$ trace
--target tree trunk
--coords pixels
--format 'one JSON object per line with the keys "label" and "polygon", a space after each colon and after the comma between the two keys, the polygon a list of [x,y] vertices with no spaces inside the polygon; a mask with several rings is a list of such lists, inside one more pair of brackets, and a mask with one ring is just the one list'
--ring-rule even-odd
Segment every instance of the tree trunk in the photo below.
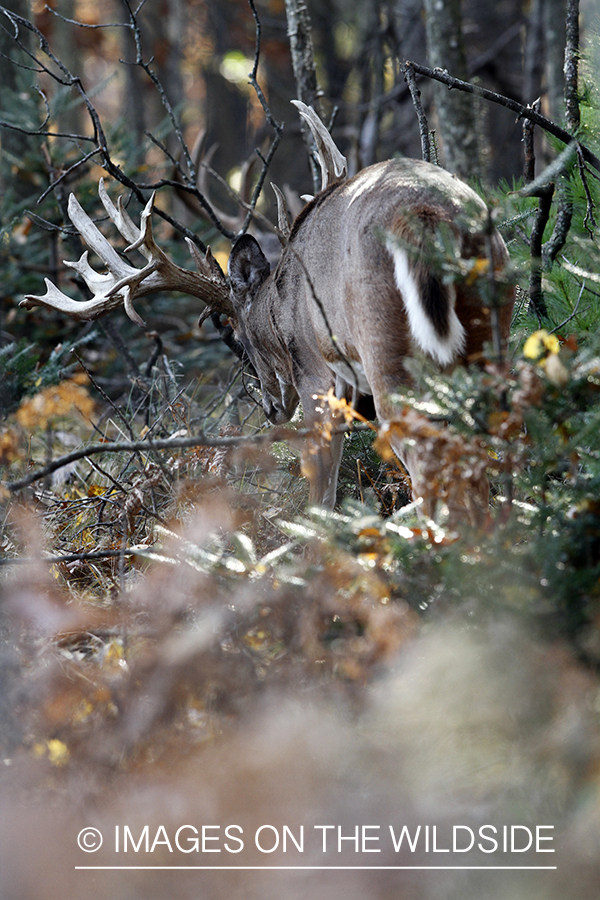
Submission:
{"label": "tree trunk", "polygon": [[562,121],[564,114],[564,59],[565,37],[566,0],[544,0],[544,20],[546,51],[546,79],[547,101],[547,115],[552,119],[558,122]]}
{"label": "tree trunk", "polygon": [[[434,93],[446,167],[461,177],[480,176],[481,170],[476,123],[476,107],[469,95],[457,92],[453,93],[441,84],[435,84]],[[468,80],[466,57],[462,32],[462,23],[460,0],[424,0],[429,61],[431,66],[447,69],[450,74],[460,79]]]}
{"label": "tree trunk", "polygon": [[362,124],[360,138],[360,155],[361,163],[365,167],[375,162],[376,158],[376,150],[379,140],[379,130],[382,110],[381,103],[381,98],[384,92],[384,58],[381,29],[381,7],[380,0],[371,0],[365,15],[364,35],[362,41],[363,49],[362,70],[362,105],[369,106],[369,110]]}
{"label": "tree trunk", "polygon": [[541,96],[541,89],[544,65],[544,0],[532,0],[528,17],[524,61],[523,84],[523,102],[533,104],[537,98]]}
{"label": "tree trunk", "polygon": [[[320,94],[318,86],[311,31],[311,21],[305,0],[285,0],[289,40],[294,74],[297,87],[297,99],[312,107],[322,117]],[[310,129],[302,119],[301,127],[304,140],[310,157],[313,182],[316,193],[320,188],[320,170],[315,160],[313,150],[314,144]]]}

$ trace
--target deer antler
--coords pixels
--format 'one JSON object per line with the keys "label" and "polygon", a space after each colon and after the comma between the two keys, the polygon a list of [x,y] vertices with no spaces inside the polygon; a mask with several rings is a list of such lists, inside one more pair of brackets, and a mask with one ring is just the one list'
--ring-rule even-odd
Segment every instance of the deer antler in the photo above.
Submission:
{"label": "deer antler", "polygon": [[152,231],[151,217],[154,200],[154,193],[142,211],[140,229],[136,226],[124,208],[120,196],[115,207],[101,178],[99,184],[99,196],[109,216],[122,236],[130,242],[125,252],[137,249],[148,261],[140,270],[122,259],[85,212],[72,193],[69,198],[68,212],[72,222],[87,244],[106,265],[108,272],[99,274],[89,264],[87,250],[77,262],[63,262],[82,277],[94,296],[86,301],[76,301],[60,291],[53,283],[45,279],[47,291],[44,296],[26,295],[19,305],[28,308],[40,306],[60,311],[78,320],[94,320],[122,304],[128,316],[140,326],[146,325],[133,306],[134,299],[160,291],[179,291],[199,298],[204,301],[211,312],[221,312],[232,317],[234,313],[225,276],[208,248],[204,256],[187,237],[187,242],[198,271],[194,272],[182,268],[171,261],[155,242]]}
{"label": "deer antler", "polygon": [[298,100],[292,100],[291,103],[297,108],[299,113],[309,126],[316,144],[318,162],[321,169],[321,175],[322,179],[321,190],[326,188],[335,181],[347,175],[348,168],[346,158],[337,147],[331,135],[313,108]]}
{"label": "deer antler", "polygon": [[[87,244],[99,256],[109,271],[100,274],[88,263],[88,251],[84,252],[77,262],[64,262],[82,277],[93,295],[88,301],[77,301],[62,292],[46,278],[46,295],[26,295],[19,305],[29,309],[39,306],[57,310],[78,320],[94,320],[122,304],[128,316],[142,327],[146,324],[133,307],[133,300],[160,291],[178,291],[200,298],[206,305],[200,323],[215,311],[235,318],[226,278],[209,248],[204,256],[187,237],[187,242],[198,271],[194,272],[181,268],[171,261],[155,242],[152,231],[151,217],[154,199],[154,193],[142,211],[140,227],[136,226],[124,208],[120,196],[116,206],[107,194],[103,179],[99,180],[99,194],[102,204],[119,232],[129,243],[125,253],[138,249],[148,262],[141,270],[131,265],[120,256],[84,211],[72,193],[69,199],[68,212],[72,222]],[[335,180],[346,175],[347,163],[326,128],[312,108],[299,101],[292,101],[309,125],[315,139],[319,164],[322,172],[322,188],[326,187]],[[282,193],[275,188],[278,204],[278,217],[281,230],[286,236],[289,232]],[[245,169],[245,187],[249,185],[250,171]]]}

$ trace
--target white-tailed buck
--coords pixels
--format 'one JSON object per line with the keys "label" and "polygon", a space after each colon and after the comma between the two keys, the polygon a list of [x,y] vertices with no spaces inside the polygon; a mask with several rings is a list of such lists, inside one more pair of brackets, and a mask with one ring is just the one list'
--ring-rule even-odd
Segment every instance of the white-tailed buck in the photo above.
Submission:
{"label": "white-tailed buck", "polygon": [[[101,182],[99,194],[110,217],[131,246],[147,256],[147,266],[137,270],[120,257],[71,196],[68,209],[74,225],[108,268],[108,274],[96,274],[84,257],[70,264],[85,280],[95,297],[88,301],[73,301],[49,282],[45,297],[27,296],[22,305],[54,308],[81,319],[93,319],[122,303],[130,316],[140,322],[131,301],[156,290],[177,290],[202,298],[210,311],[227,314],[260,379],[265,414],[272,423],[287,423],[301,401],[306,424],[315,426],[328,412],[323,398],[333,387],[337,397],[355,401],[360,393],[372,396],[377,417],[387,430],[388,440],[410,475],[414,497],[423,499],[426,515],[435,513],[436,499],[427,480],[436,466],[436,429],[423,427],[423,420],[407,418],[393,394],[412,379],[405,362],[417,353],[430,358],[442,369],[482,360],[484,344],[491,339],[494,316],[497,339],[507,339],[514,294],[506,279],[507,247],[491,224],[487,206],[473,190],[440,167],[408,158],[374,164],[345,180],[344,161],[314,112],[297,105],[315,132],[325,188],[307,204],[288,231],[281,257],[273,272],[256,239],[244,234],[234,244],[229,261],[229,283],[208,251],[206,258],[189,242],[198,270],[197,274],[174,265],[157,246],[151,232],[151,200],[146,207],[138,230],[120,204],[115,208]],[[333,507],[343,440],[341,433],[327,437],[318,435],[303,451],[303,469],[310,479],[310,502]],[[440,491],[455,521],[462,516],[476,524],[487,509],[485,462],[458,476],[459,483]]]}

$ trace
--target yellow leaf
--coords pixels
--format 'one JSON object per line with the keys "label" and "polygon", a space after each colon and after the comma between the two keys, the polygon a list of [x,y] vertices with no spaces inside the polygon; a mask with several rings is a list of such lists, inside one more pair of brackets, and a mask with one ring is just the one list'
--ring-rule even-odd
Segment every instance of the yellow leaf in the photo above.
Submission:
{"label": "yellow leaf", "polygon": [[49,422],[59,417],[65,416],[74,410],[79,412],[84,418],[89,418],[93,413],[95,405],[93,400],[84,387],[73,380],[66,380],[59,384],[44,389],[33,396],[24,399],[16,413],[17,422],[25,429],[32,429],[37,427],[45,430],[48,426]]}
{"label": "yellow leaf", "polygon": [[51,739],[44,742],[36,743],[32,749],[33,755],[38,758],[47,756],[52,765],[61,766],[66,764],[69,758],[69,751],[66,745],[61,741],[57,739]]}
{"label": "yellow leaf", "polygon": [[553,334],[545,334],[543,338],[544,348],[551,354],[558,354],[560,349],[560,344],[558,338]]}
{"label": "yellow leaf", "polygon": [[88,548],[95,545],[95,537],[93,533],[86,527],[81,534],[81,539],[82,545]]}
{"label": "yellow leaf", "polygon": [[370,527],[365,527],[359,532],[358,536],[363,538],[370,539],[377,539],[381,537],[381,533],[378,528]]}
{"label": "yellow leaf", "polygon": [[19,443],[17,434],[13,431],[9,429],[0,434],[0,466],[5,465],[9,465],[16,460],[19,459],[20,453]]}
{"label": "yellow leaf", "polygon": [[320,400],[326,402],[330,409],[334,412],[338,412],[342,414],[346,423],[349,424],[353,420],[357,420],[368,425],[374,430],[376,430],[374,426],[363,416],[359,413],[349,404],[345,398],[336,398],[334,389],[330,388],[327,395],[314,395]]}
{"label": "yellow leaf", "polygon": [[475,280],[487,274],[489,267],[489,260],[484,257],[479,257],[473,262],[465,282],[469,285],[473,284]]}
{"label": "yellow leaf", "polygon": [[69,758],[69,751],[66,745],[58,739],[52,739],[47,741],[48,755],[49,761],[56,766],[61,766],[66,764]]}
{"label": "yellow leaf", "polygon": [[105,661],[118,662],[124,658],[124,649],[119,640],[113,638],[104,650],[104,657]]}
{"label": "yellow leaf", "polygon": [[523,348],[523,355],[528,359],[538,360],[547,354],[558,354],[560,348],[560,344],[556,336],[548,333],[544,328],[531,334],[527,339]]}

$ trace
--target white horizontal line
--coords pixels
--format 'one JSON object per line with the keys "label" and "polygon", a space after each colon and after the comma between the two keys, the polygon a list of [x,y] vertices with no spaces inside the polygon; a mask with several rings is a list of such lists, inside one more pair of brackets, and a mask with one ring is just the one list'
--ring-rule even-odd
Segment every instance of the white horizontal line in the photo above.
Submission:
{"label": "white horizontal line", "polygon": [[491,865],[471,866],[416,866],[359,866],[265,866],[162,866],[158,865],[140,866],[121,865],[111,866],[89,865],[91,866],[74,866],[76,870],[214,870],[225,871],[260,870],[329,871],[376,870],[510,870],[556,870],[558,866],[495,866]]}

